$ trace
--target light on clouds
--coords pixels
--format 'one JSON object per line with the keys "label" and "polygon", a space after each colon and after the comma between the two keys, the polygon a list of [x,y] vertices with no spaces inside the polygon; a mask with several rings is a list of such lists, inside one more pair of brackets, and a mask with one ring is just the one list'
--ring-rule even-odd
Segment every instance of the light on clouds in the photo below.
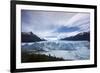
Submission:
{"label": "light on clouds", "polygon": [[21,10],[21,18],[22,32],[28,32],[32,31],[35,34],[41,38],[43,38],[49,40],[55,40],[60,39],[66,37],[73,36],[81,32],[86,32],[90,30],[90,15],[89,13],[85,13],[71,12],[62,12],[48,11],[44,11],[28,10]]}

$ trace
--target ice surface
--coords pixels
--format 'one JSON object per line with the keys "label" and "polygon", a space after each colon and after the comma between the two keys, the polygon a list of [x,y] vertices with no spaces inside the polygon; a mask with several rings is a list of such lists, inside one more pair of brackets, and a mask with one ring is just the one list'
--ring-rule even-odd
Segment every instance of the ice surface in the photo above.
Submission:
{"label": "ice surface", "polygon": [[66,60],[86,60],[90,58],[90,43],[87,41],[42,41],[40,42],[25,43],[22,43],[22,50],[28,51],[33,52],[31,51],[36,51],[36,53],[48,55],[54,56],[62,58]]}

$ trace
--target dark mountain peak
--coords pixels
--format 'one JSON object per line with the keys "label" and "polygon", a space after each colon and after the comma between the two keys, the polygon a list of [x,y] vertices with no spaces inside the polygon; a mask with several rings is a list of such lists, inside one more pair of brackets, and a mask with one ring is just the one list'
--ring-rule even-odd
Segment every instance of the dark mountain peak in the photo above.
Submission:
{"label": "dark mountain peak", "polygon": [[[31,32],[21,32],[22,34],[27,35],[33,35],[33,33]],[[34,35],[35,35],[35,34],[34,33]]]}
{"label": "dark mountain peak", "polygon": [[68,37],[61,39],[62,40],[69,40],[78,41],[87,40],[85,41],[90,41],[90,32],[84,32],[80,33],[74,36]]}
{"label": "dark mountain peak", "polygon": [[21,32],[21,41],[24,42],[33,42],[44,41],[44,40],[39,37],[31,32]]}

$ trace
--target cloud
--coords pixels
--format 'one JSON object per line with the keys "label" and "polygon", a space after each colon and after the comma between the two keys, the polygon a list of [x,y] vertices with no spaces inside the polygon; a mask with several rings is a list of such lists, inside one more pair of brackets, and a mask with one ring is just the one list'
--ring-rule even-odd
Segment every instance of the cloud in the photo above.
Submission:
{"label": "cloud", "polygon": [[[76,15],[71,18],[68,22],[66,22],[64,26],[62,26],[55,31],[61,33],[58,35],[59,39],[62,38],[66,37],[73,36],[79,33],[90,31],[90,14],[88,13],[77,13]],[[67,24],[67,25],[66,26],[66,24]]]}
{"label": "cloud", "polygon": [[73,32],[61,33],[60,32],[59,36],[56,37],[59,39],[72,36],[76,35],[81,32],[77,31],[75,31]]}
{"label": "cloud", "polygon": [[29,32],[32,27],[33,31],[33,32],[37,30],[37,31],[40,30],[44,31],[48,30],[55,29],[55,27],[59,27],[61,25],[65,25],[60,23],[67,21],[66,22],[74,15],[76,14],[74,13],[68,13],[62,12],[64,13],[60,12],[56,12],[42,11],[27,10],[22,10],[22,29],[23,31],[23,26],[30,27]]}
{"label": "cloud", "polygon": [[70,19],[67,23],[68,24],[67,27],[76,27],[80,28],[81,31],[89,31],[90,27],[90,14],[88,13],[78,13]]}
{"label": "cloud", "polygon": [[62,26],[55,31],[53,32],[58,32],[60,33],[67,32],[65,33],[70,32],[74,32],[80,29],[79,27],[72,27]]}
{"label": "cloud", "polygon": [[90,25],[90,17],[89,13],[85,13],[69,12],[60,12],[48,11],[44,11],[28,10],[21,10],[21,20],[22,28],[22,32],[28,32],[32,31],[35,34],[42,38],[53,40],[51,39],[60,39],[60,38],[72,36],[77,34],[81,32],[88,31],[89,31]]}

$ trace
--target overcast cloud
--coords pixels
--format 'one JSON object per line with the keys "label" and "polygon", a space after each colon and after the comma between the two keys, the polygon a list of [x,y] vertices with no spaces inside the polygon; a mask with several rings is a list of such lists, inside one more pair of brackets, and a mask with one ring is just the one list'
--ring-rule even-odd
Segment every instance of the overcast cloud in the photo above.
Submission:
{"label": "overcast cloud", "polygon": [[81,32],[85,32],[90,30],[90,14],[88,13],[78,13],[74,12],[76,13],[68,12],[59,12],[43,11],[27,10],[21,10],[21,18],[22,32],[31,32],[31,31],[35,34],[41,38],[43,38],[49,40],[53,40],[60,39],[66,37],[72,36],[77,34]]}

